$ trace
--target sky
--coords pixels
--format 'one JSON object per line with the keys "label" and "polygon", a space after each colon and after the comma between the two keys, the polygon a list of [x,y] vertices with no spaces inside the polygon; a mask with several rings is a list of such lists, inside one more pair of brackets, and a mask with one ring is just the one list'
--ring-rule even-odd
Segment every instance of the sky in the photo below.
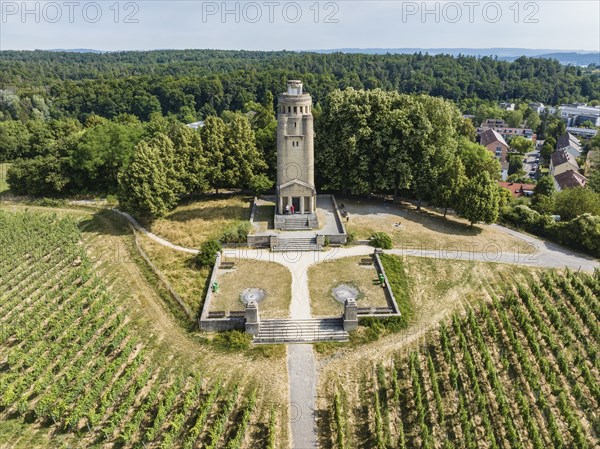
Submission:
{"label": "sky", "polygon": [[0,50],[66,49],[131,50],[205,48],[260,50],[305,50],[343,48],[521,48],[600,51],[600,2],[596,0],[584,1],[455,1],[421,2],[399,1],[284,1],[278,0],[226,2],[218,1],[119,1],[111,0],[83,1],[75,0],[28,2],[0,0]]}

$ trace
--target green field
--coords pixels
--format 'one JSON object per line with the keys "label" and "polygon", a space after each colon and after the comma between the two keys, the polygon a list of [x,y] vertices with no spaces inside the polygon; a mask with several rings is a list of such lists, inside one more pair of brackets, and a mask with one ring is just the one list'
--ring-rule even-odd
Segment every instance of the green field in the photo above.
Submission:
{"label": "green field", "polygon": [[356,447],[391,448],[566,448],[595,449],[600,443],[600,357],[600,275],[549,272],[539,276],[532,276],[525,282],[515,281],[510,289],[488,288],[492,302],[454,315],[429,334],[419,346],[393,355],[363,370],[358,369],[330,387],[326,410],[320,423],[323,448]]}
{"label": "green field", "polygon": [[[149,292],[136,292],[142,279],[133,276],[137,265],[111,242],[113,252],[85,251],[102,244],[108,226],[117,235],[118,224],[107,222],[107,216],[69,215],[58,216],[52,213],[8,212],[0,210],[0,244],[9,256],[0,260],[0,357],[3,361],[0,380],[0,442],[10,442],[10,447],[113,447],[201,447],[212,448],[265,447],[270,433],[275,431],[276,421],[267,429],[271,409],[264,405],[265,396],[273,396],[273,390],[267,392],[258,377],[246,371],[242,376],[220,355],[186,337],[160,309],[160,304],[139,304],[142,298],[147,301]],[[235,365],[250,369],[248,363],[238,357]],[[275,375],[268,380],[270,389],[278,381]],[[278,360],[267,362],[278,369]],[[264,373],[260,360],[254,365]],[[123,265],[128,265],[129,275],[123,272]],[[277,438],[285,438],[285,432],[279,431]],[[264,423],[261,432],[257,428],[258,422]]]}

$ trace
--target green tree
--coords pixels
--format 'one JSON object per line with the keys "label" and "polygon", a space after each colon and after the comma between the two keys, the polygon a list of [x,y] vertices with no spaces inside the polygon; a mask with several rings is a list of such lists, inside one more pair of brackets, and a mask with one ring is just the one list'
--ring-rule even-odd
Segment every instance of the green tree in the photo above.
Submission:
{"label": "green tree", "polygon": [[209,116],[204,120],[204,125],[201,129],[201,136],[205,151],[207,167],[207,171],[206,178],[210,186],[218,193],[219,189],[225,185],[224,169],[225,165],[225,124],[221,118],[214,116]]}
{"label": "green tree", "polygon": [[268,168],[256,146],[255,135],[246,116],[236,113],[231,116],[226,125],[224,143],[225,155],[225,159],[223,167],[223,173],[224,183],[228,186],[233,187],[246,188],[250,187],[252,179]]}
{"label": "green tree", "polygon": [[449,206],[450,207],[458,202],[461,192],[467,180],[464,166],[460,158],[454,157],[442,170],[438,179],[436,191],[433,197],[435,205],[438,205],[444,208],[444,217],[446,217]]}
{"label": "green tree", "polygon": [[129,209],[143,217],[152,220],[164,216],[177,205],[179,194],[183,192],[183,187],[178,179],[174,162],[175,155],[173,144],[167,136],[159,133],[149,141],[142,141],[136,147],[130,162],[119,175],[119,202]]}
{"label": "green tree", "polygon": [[519,110],[516,110],[512,111],[507,111],[505,115],[505,117],[507,124],[511,127],[519,127],[523,121],[523,112]]}
{"label": "green tree", "polygon": [[485,171],[494,179],[500,179],[501,171],[501,167],[499,161],[495,158],[493,154],[484,147],[478,144],[462,138],[459,142],[459,156],[465,168],[465,171],[468,178],[472,178],[478,174]]}
{"label": "green tree", "polygon": [[553,178],[550,176],[543,176],[536,185],[534,189],[533,199],[540,196],[552,196],[555,192],[555,188]]}
{"label": "green tree", "polygon": [[497,220],[499,212],[499,201],[500,199],[498,183],[487,172],[483,171],[472,178],[467,182],[462,190],[460,199],[458,205],[457,211],[460,216],[470,221],[472,227],[475,222],[493,223]]}
{"label": "green tree", "polygon": [[60,194],[65,192],[70,181],[68,177],[65,173],[65,160],[52,155],[40,156],[30,159],[22,159],[15,162],[7,169],[7,181],[13,193],[20,195],[45,196],[50,196]]}
{"label": "green tree", "polygon": [[540,117],[537,112],[533,111],[532,110],[528,116],[527,115],[526,121],[527,127],[531,129],[532,129],[534,133],[539,127],[541,123],[541,121]]}
{"label": "green tree", "polygon": [[521,154],[525,154],[534,150],[534,145],[533,141],[526,138],[522,136],[517,136],[511,140],[509,144],[511,148],[517,151]]}
{"label": "green tree", "polygon": [[592,172],[588,178],[587,187],[589,188],[596,193],[600,194],[600,168],[596,168]]}
{"label": "green tree", "polygon": [[570,220],[584,214],[588,213],[592,215],[600,215],[600,194],[597,193],[586,187],[577,187],[560,191],[556,195],[556,213],[564,220]]}
{"label": "green tree", "polygon": [[252,192],[254,196],[258,196],[265,192],[273,187],[273,182],[267,175],[263,174],[258,174],[253,176],[249,184],[249,187]]}

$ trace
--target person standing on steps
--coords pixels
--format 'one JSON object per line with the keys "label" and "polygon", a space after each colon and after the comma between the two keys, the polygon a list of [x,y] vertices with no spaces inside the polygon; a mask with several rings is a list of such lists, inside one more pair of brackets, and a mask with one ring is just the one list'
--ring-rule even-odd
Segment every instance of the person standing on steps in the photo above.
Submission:
{"label": "person standing on steps", "polygon": [[291,206],[291,214],[293,215],[295,212],[295,208],[293,204]]}
{"label": "person standing on steps", "polygon": [[288,205],[286,205],[285,209],[285,213],[286,215],[290,213],[290,206]]}

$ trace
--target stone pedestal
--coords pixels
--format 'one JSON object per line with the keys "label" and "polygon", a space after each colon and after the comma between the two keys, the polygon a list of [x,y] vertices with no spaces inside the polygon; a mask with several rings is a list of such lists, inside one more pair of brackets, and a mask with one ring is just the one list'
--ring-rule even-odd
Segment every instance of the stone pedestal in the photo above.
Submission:
{"label": "stone pedestal", "polygon": [[357,329],[358,325],[357,309],[357,305],[355,299],[350,298],[345,301],[343,320],[343,327],[345,331],[349,332]]}
{"label": "stone pedestal", "polygon": [[253,335],[257,335],[259,331],[260,321],[257,302],[251,300],[246,306],[246,318],[245,329],[246,333]]}

